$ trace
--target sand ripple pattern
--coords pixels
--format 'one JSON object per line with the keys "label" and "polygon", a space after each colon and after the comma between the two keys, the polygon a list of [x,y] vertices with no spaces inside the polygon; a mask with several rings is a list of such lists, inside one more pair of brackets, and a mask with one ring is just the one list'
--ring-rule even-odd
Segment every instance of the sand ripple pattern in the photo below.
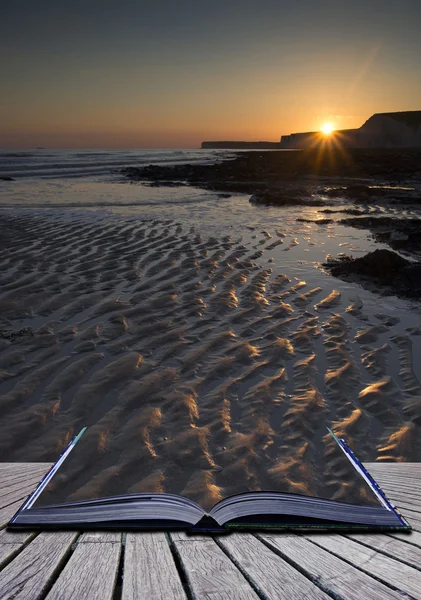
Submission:
{"label": "sand ripple pattern", "polygon": [[[375,323],[368,323],[361,300],[341,306],[341,293],[308,286],[305,281],[288,279],[279,264],[270,269],[259,266],[259,257],[274,244],[271,234],[262,231],[251,244],[235,237],[207,238],[175,221],[144,221],[127,218],[78,219],[1,215],[0,219],[2,251],[0,257],[0,461],[54,461],[69,439],[83,426],[90,427],[83,444],[90,460],[79,458],[72,467],[72,487],[77,483],[74,499],[116,492],[165,491],[184,494],[208,507],[228,494],[249,490],[285,488],[298,493],[319,493],[328,486],[331,497],[351,499],[348,482],[341,483],[326,425],[345,437],[363,460],[421,460],[421,386],[413,370],[412,333],[393,335],[394,324],[380,315]],[[392,354],[397,358],[400,371],[391,375],[388,366]]]}

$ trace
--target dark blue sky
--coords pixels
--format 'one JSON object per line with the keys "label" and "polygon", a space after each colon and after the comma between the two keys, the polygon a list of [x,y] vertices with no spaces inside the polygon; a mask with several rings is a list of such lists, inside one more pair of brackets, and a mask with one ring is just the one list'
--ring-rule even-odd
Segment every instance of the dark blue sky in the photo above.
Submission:
{"label": "dark blue sky", "polygon": [[0,145],[39,145],[177,146],[196,145],[203,138],[275,138],[292,130],[313,129],[330,119],[337,127],[358,126],[375,111],[421,109],[421,0],[356,0],[350,2],[327,0],[240,0],[181,0],[146,2],[135,0],[62,0],[0,0],[0,36],[2,96],[0,107]]}

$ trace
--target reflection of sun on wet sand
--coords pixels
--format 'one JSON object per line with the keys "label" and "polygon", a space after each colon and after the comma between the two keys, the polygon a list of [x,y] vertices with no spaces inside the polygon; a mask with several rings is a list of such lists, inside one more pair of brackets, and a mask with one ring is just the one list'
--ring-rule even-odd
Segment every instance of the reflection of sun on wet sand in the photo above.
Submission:
{"label": "reflection of sun on wet sand", "polygon": [[[421,386],[415,373],[412,337],[419,332],[396,329],[400,323],[386,315],[365,314],[362,300],[286,277],[278,260],[269,269],[259,265],[259,258],[285,240],[280,232],[256,231],[254,239],[233,237],[207,238],[174,222],[107,218],[97,221],[2,215],[0,232],[13,230],[13,236],[3,236],[0,270],[1,293],[0,384],[0,461],[53,461],[73,434],[83,426],[89,426],[85,442],[90,457],[82,456],[71,474],[79,489],[73,498],[105,494],[120,485],[124,492],[163,491],[181,493],[209,507],[227,494],[248,490],[285,488],[299,493],[315,493],[328,486],[333,497],[346,499],[353,472],[337,473],[326,425],[345,438],[363,460],[421,460]],[[282,247],[293,249],[296,239]],[[254,245],[261,251],[256,259]]]}

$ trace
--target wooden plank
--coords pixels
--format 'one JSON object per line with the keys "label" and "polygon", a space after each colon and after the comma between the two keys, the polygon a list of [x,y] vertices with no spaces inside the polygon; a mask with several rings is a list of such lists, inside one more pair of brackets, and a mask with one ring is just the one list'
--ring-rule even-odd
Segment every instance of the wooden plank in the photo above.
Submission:
{"label": "wooden plank", "polygon": [[402,512],[403,512],[407,509],[411,510],[419,514],[419,515],[421,519],[421,506],[411,502],[407,502],[398,498],[394,498],[393,500],[391,499],[392,504],[393,504]]}
{"label": "wooden plank", "polygon": [[421,548],[421,533],[416,531],[412,531],[408,533],[400,532],[395,532],[388,534],[394,538],[402,541],[409,544],[415,545]]}
{"label": "wooden plank", "polygon": [[416,492],[412,492],[405,487],[405,484],[399,485],[393,486],[390,485],[386,486],[381,486],[383,491],[389,499],[394,500],[401,498],[411,500],[409,501],[414,502],[419,505],[421,502],[420,498],[421,494]]}
{"label": "wooden plank", "polygon": [[324,592],[315,586],[312,582],[265,545],[253,535],[245,533],[241,534],[237,533],[226,537],[219,537],[217,542],[225,551],[248,580],[251,580],[255,588],[266,597],[272,600],[289,600],[293,598],[310,598],[315,600],[330,598]]}
{"label": "wooden plank", "polygon": [[421,487],[421,481],[419,476],[415,476],[413,472],[408,471],[407,473],[397,474],[399,473],[387,474],[380,474],[377,476],[372,475],[374,478],[379,480],[379,484],[381,482],[382,485],[395,485],[399,484],[403,482],[407,485],[417,490]]}
{"label": "wooden plank", "polygon": [[15,472],[17,471],[22,472],[30,472],[38,469],[47,471],[51,467],[53,463],[47,462],[36,462],[30,463],[14,462],[8,463],[4,462],[0,462],[0,473]]}
{"label": "wooden plank", "polygon": [[40,477],[50,469],[51,465],[50,463],[32,463],[28,464],[16,463],[0,463],[0,476],[1,480],[7,477],[13,477],[17,476],[22,477],[31,477],[35,475]]}
{"label": "wooden plank", "polygon": [[342,599],[353,600],[402,600],[402,594],[377,581],[365,573],[356,569],[351,568],[349,564],[330,553],[318,547],[307,539],[298,535],[271,534],[257,535],[266,542],[268,546],[276,552],[280,552],[281,556],[292,562],[294,566],[304,572],[306,576],[315,581],[327,592]]}
{"label": "wooden plank", "polygon": [[36,471],[29,473],[18,473],[8,474],[0,472],[0,489],[4,489],[2,487],[8,484],[12,484],[24,481],[40,481],[46,471],[41,470],[37,472]]}
{"label": "wooden plank", "polygon": [[112,531],[108,532],[93,531],[84,533],[77,539],[77,544],[90,543],[119,543],[121,546],[121,533]]}
{"label": "wooden plank", "polygon": [[6,526],[10,520],[20,507],[22,504],[22,500],[20,500],[0,509],[0,529]]}
{"label": "wooden plank", "polygon": [[382,480],[378,482],[380,486],[383,490],[388,489],[394,492],[398,492],[409,491],[413,495],[418,496],[418,489],[421,488],[421,482],[418,487],[414,489],[410,489],[411,486],[410,477],[406,477],[403,481],[398,481],[397,478],[390,482]]}
{"label": "wooden plank", "polygon": [[396,478],[401,480],[405,478],[412,479],[414,483],[419,483],[421,476],[421,470],[418,470],[412,467],[413,468],[394,470],[385,469],[381,470],[377,469],[369,471],[373,477],[377,477],[383,480],[393,480]]}
{"label": "wooden plank", "polygon": [[0,494],[2,495],[8,490],[15,488],[19,486],[31,485],[35,488],[41,479],[41,475],[36,476],[30,475],[23,475],[25,476],[15,477],[12,479],[8,479],[0,482]]}
{"label": "wooden plank", "polygon": [[0,600],[40,600],[43,596],[71,550],[72,543],[78,535],[72,532],[54,533],[48,533],[44,532],[39,535],[10,563],[0,572]]}
{"label": "wooden plank", "polygon": [[416,475],[413,472],[409,471],[401,474],[397,473],[389,474],[379,474],[373,477],[378,480],[381,485],[397,485],[403,482],[413,488],[419,489],[421,485],[421,480],[420,476]]}
{"label": "wooden plank", "polygon": [[380,551],[398,560],[403,561],[417,568],[421,568],[421,548],[407,543],[386,535],[372,534],[353,534],[346,537],[363,544],[377,551]]}
{"label": "wooden plank", "polygon": [[0,532],[0,569],[14,557],[29,541],[35,534],[31,532],[13,533],[4,530]]}
{"label": "wooden plank", "polygon": [[194,598],[218,600],[257,600],[258,596],[241,573],[211,537],[206,541],[199,539],[195,540],[195,536],[190,536],[188,540],[174,540],[174,545],[179,557]]}
{"label": "wooden plank", "polygon": [[25,474],[43,472],[47,472],[51,465],[48,463],[34,463],[30,466],[26,465],[26,466],[21,463],[0,463],[0,477],[16,475],[21,475]]}
{"label": "wooden plank", "polygon": [[122,592],[122,600],[164,600],[168,599],[179,600],[187,600],[166,534],[162,533],[127,533],[124,562],[124,574]]}
{"label": "wooden plank", "polygon": [[0,508],[3,508],[14,502],[18,500],[23,500],[31,494],[34,491],[35,487],[33,484],[26,486],[5,494],[0,498]]}
{"label": "wooden plank", "polygon": [[378,473],[382,475],[387,474],[402,476],[409,473],[413,474],[418,477],[421,477],[421,472],[420,463],[384,463],[386,464],[375,466],[369,466],[367,470],[371,473]]}
{"label": "wooden plank", "polygon": [[178,541],[194,541],[203,543],[205,542],[214,543],[213,537],[207,535],[193,534],[195,535],[188,534],[183,531],[175,531],[171,533],[171,538],[173,542]]}
{"label": "wooden plank", "polygon": [[25,479],[26,480],[4,485],[0,491],[0,502],[11,494],[16,493],[20,493],[20,490],[29,488],[35,489],[38,480]]}
{"label": "wooden plank", "polygon": [[380,484],[382,488],[389,488],[394,489],[397,491],[402,491],[402,486],[403,486],[414,494],[417,494],[421,486],[421,481],[417,480],[413,480],[409,474],[408,476],[402,479],[396,477],[392,479],[383,479],[377,478],[378,483]]}
{"label": "wooden plank", "polygon": [[415,484],[412,480],[412,483],[410,476],[400,479],[396,478],[392,478],[384,479],[377,478],[379,485],[383,488],[392,488],[397,490],[402,489],[402,485],[407,490],[413,494],[418,494],[421,490],[421,483],[416,482]]}
{"label": "wooden plank", "polygon": [[[407,517],[408,520],[412,519],[416,522],[421,522],[421,516],[419,512],[411,509],[405,508],[399,511],[403,514],[403,515]],[[397,504],[398,510],[399,508],[399,504]]]}
{"label": "wooden plank", "polygon": [[421,471],[421,463],[417,462],[391,461],[388,462],[384,461],[377,461],[375,462],[368,462],[364,464],[367,469],[391,470],[395,469],[399,471],[404,469],[408,469],[413,470],[413,469]]}
{"label": "wooden plank", "polygon": [[375,462],[368,462],[364,464],[367,469],[374,468],[382,469],[384,468],[388,470],[396,468],[394,469],[400,470],[405,468],[412,469],[417,469],[421,471],[421,463],[417,462],[410,462],[388,461],[390,462],[384,461],[377,461]]}
{"label": "wooden plank", "polygon": [[[400,511],[402,514],[414,528],[418,529],[419,525],[421,525],[421,516],[419,513],[406,508]],[[413,526],[415,525],[416,527]]]}
{"label": "wooden plank", "polygon": [[325,535],[315,534],[308,538],[314,543],[332,553],[345,559],[357,569],[361,569],[368,574],[377,578],[381,581],[409,594],[414,598],[421,599],[421,572],[416,569],[394,559],[379,553],[358,543],[338,535]]}
{"label": "wooden plank", "polygon": [[89,534],[76,544],[75,550],[47,596],[47,600],[68,600],[91,599],[112,600],[115,588],[121,551],[121,533],[96,533],[91,536]]}

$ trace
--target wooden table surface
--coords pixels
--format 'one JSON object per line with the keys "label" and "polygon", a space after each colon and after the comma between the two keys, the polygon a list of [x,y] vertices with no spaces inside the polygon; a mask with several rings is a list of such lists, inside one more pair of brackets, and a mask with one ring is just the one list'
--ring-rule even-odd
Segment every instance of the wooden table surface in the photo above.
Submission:
{"label": "wooden table surface", "polygon": [[367,467],[414,528],[412,533],[338,535],[275,533],[257,534],[239,533],[218,537],[197,536],[189,537],[182,533],[87,533],[67,532],[15,533],[5,531],[5,526],[50,465],[45,463],[0,463],[0,600],[128,600],[181,599],[239,600],[276,599],[303,600],[328,598],[366,600],[421,598],[421,463],[369,463]]}

